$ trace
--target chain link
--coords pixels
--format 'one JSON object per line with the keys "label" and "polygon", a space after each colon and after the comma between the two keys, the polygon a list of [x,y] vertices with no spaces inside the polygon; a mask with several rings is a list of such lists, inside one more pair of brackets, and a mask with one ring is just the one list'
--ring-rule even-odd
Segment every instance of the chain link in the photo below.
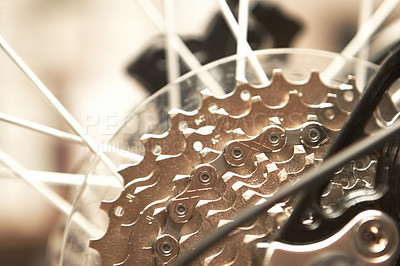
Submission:
{"label": "chain link", "polygon": [[[179,253],[186,250],[215,228],[227,222],[247,206],[256,204],[273,195],[280,187],[298,181],[303,173],[321,163],[324,154],[342,126],[360,95],[355,85],[355,79],[351,77],[341,86],[328,86],[321,81],[318,72],[312,72],[309,81],[299,84],[292,84],[285,79],[280,70],[274,70],[270,86],[256,87],[246,83],[239,83],[232,93],[220,98],[214,97],[206,90],[202,92],[202,101],[199,108],[191,113],[175,109],[170,111],[170,127],[167,133],[159,136],[147,136],[142,140],[145,150],[144,160],[119,172],[126,184],[118,199],[112,202],[103,202],[101,208],[109,214],[109,225],[106,233],[101,239],[90,241],[90,247],[98,251],[103,265],[148,265],[152,264],[169,265]],[[225,242],[214,247],[197,259],[193,264],[219,265],[223,264],[250,265],[254,256],[254,242],[276,232],[291,213],[291,202],[289,198],[255,220],[237,229]],[[376,168],[376,158],[368,157],[358,165],[353,161],[336,173],[321,200],[322,208],[333,211],[341,201],[356,191],[374,188],[374,175]],[[371,129],[378,127],[378,123],[371,122]]]}

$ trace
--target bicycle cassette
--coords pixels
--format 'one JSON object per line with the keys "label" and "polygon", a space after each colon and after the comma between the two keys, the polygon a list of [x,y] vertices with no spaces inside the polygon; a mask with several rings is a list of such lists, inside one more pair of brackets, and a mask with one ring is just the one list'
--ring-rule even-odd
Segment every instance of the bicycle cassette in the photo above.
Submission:
{"label": "bicycle cassette", "polygon": [[[145,135],[142,141],[145,151],[143,160],[120,171],[125,185],[119,197],[111,202],[103,202],[100,207],[109,214],[109,227],[101,239],[90,240],[90,247],[98,251],[102,265],[170,265],[178,255],[189,249],[199,240],[216,228],[228,222],[238,213],[247,207],[264,201],[286,184],[292,184],[302,178],[302,174],[321,163],[328,148],[337,135],[360,96],[354,77],[349,77],[345,83],[340,85],[327,85],[322,82],[318,72],[312,72],[309,80],[302,83],[292,83],[286,80],[280,70],[274,70],[269,86],[256,86],[246,83],[238,83],[234,91],[223,97],[214,97],[209,90],[202,91],[202,100],[198,109],[191,112],[174,109],[169,112],[170,125],[168,131],[161,135]],[[293,211],[293,200],[288,198],[260,216],[235,230],[225,241],[212,247],[193,262],[192,265],[247,265],[262,262],[267,251],[261,245],[274,237]],[[376,175],[380,151],[374,151],[357,160],[350,161],[332,177],[329,185],[322,194],[319,205],[327,213],[340,213],[349,206],[349,202],[362,202],[366,193],[372,194],[377,190]],[[382,113],[374,115],[369,122],[368,134],[382,126]],[[362,219],[358,216],[339,232],[344,237],[351,233],[351,225],[358,225]],[[295,253],[290,248],[273,246],[270,250],[280,250],[277,256]],[[276,256],[269,258],[269,262],[275,262]],[[395,235],[397,229],[387,233]],[[316,225],[310,220],[310,226]]]}

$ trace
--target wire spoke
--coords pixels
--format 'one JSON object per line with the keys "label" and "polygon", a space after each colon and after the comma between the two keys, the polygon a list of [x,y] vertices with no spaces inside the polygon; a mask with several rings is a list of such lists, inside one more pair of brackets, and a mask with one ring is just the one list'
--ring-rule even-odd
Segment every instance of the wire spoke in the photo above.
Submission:
{"label": "wire spoke", "polygon": [[245,47],[245,43],[247,39],[248,26],[249,6],[249,0],[240,0],[239,2],[239,6],[238,21],[240,30],[241,38],[237,42],[237,51],[238,57],[236,69],[236,79],[246,81],[245,75],[246,69],[246,62],[243,57],[246,55]]}
{"label": "wire spoke", "polygon": [[[81,174],[76,174],[56,172],[44,171],[39,171],[29,170],[25,169],[24,176],[33,182],[37,182],[44,183],[49,185],[66,186],[81,186],[85,179],[85,175]],[[87,184],[92,186],[96,186],[111,187],[120,188],[119,182],[111,175],[89,175],[87,179]],[[0,177],[5,178],[15,177],[9,173],[6,169],[0,169]]]}
{"label": "wire spoke", "polygon": [[[70,215],[73,209],[72,205],[53,190],[47,186],[41,183],[33,181],[27,174],[27,170],[20,164],[14,159],[3,151],[0,149],[0,162],[11,169],[15,175],[22,179],[43,196],[47,201],[61,212],[66,215]],[[82,215],[77,215],[76,220],[77,224],[81,226],[85,230],[93,236],[101,234],[101,230],[91,223]]]}
{"label": "wire spoke", "polygon": [[123,180],[121,176],[117,173],[117,168],[114,164],[105,154],[100,151],[96,149],[96,146],[94,142],[87,134],[83,128],[59,101],[36,75],[11,47],[4,39],[1,35],[0,38],[0,46],[34,85],[34,86],[38,91],[48,102],[54,109],[58,113],[77,135],[79,135],[93,153],[97,154],[103,163],[109,168],[123,185]]}
{"label": "wire spoke", "polygon": [[381,59],[385,52],[386,52],[392,47],[396,44],[400,42],[400,35],[398,34],[398,30],[400,27],[400,18],[399,18],[392,22],[383,29],[379,31],[376,35],[371,44],[370,54],[370,58],[372,61],[376,61],[380,59]]}
{"label": "wire spoke", "polygon": [[362,26],[354,37],[342,51],[341,54],[349,57],[353,56],[360,51],[361,48],[367,43],[370,38],[376,31],[379,27],[387,18],[392,11],[393,11],[400,1],[398,0],[385,0],[378,8],[374,13]]}
{"label": "wire spoke", "polygon": [[[371,15],[373,11],[373,0],[364,0],[360,2],[359,16],[358,23],[358,29],[360,30],[365,23]],[[367,67],[364,65],[360,64],[359,66],[358,64],[356,71],[356,75],[358,79],[359,85],[362,89],[364,87],[367,81]],[[360,51],[358,54],[358,58],[363,60],[368,61],[369,57],[370,45],[370,39],[368,39],[368,40],[364,46]]]}
{"label": "wire spoke", "polygon": [[0,120],[2,121],[28,129],[48,135],[64,141],[66,141],[78,144],[84,144],[84,142],[81,137],[47,126],[34,122],[0,112]]}
{"label": "wire spoke", "polygon": [[[179,36],[169,30],[171,27],[164,19],[160,13],[149,0],[137,0],[137,1],[144,11],[152,21],[159,31],[165,34],[166,28],[170,33],[170,38],[168,39],[171,43],[173,47],[179,54],[187,66],[192,70],[198,69],[202,66],[194,55],[187,47]],[[198,75],[204,84],[212,91],[214,91],[219,94],[225,94],[223,89],[210,73],[206,72],[199,72]]]}
{"label": "wire spoke", "polygon": [[[341,54],[346,57],[354,57],[368,41],[370,38],[376,31],[398,4],[400,0],[385,0],[372,15],[362,26],[357,33],[353,38],[342,51]],[[339,58],[333,60],[331,64],[326,68],[323,74],[330,78],[334,76],[345,66],[346,62],[343,58]]]}
{"label": "wire spoke", "polygon": [[[171,39],[173,34],[176,34],[175,28],[175,16],[173,0],[165,0],[163,2],[164,12],[164,16],[165,20],[169,27],[165,27],[165,32],[166,62],[167,76],[168,84],[175,80],[180,76],[179,59],[177,52],[173,48]],[[181,98],[179,89],[173,89],[168,92],[169,98],[169,103],[170,107],[179,108]]]}
{"label": "wire spoke", "polygon": [[[82,145],[86,145],[85,141],[80,137],[60,130],[37,123],[7,114],[0,112],[0,121],[2,121],[15,125],[38,132],[61,140],[70,142]],[[106,143],[99,143],[95,142],[96,150],[103,152],[111,152],[133,161],[134,162],[138,162],[142,160],[143,156],[124,150],[117,148],[111,146]]]}
{"label": "wire spoke", "polygon": [[233,14],[225,0],[218,0],[219,5],[222,13],[227,23],[235,37],[237,41],[237,43],[241,42],[244,46],[243,48],[248,58],[250,63],[254,69],[258,77],[263,84],[269,84],[269,80],[264,71],[260,63],[251,48],[246,39],[246,37],[241,34],[240,28]]}

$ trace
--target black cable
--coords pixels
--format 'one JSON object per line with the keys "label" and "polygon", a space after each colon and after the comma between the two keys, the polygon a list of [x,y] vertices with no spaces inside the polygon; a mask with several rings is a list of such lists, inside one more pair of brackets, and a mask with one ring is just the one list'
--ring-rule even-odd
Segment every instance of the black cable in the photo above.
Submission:
{"label": "black cable", "polygon": [[[400,123],[397,123],[388,129],[382,130],[377,134],[356,143],[347,148],[344,148],[359,138],[364,134],[364,129],[366,124],[382,97],[387,91],[393,83],[400,75],[400,47],[397,48],[383,63],[380,69],[375,75],[363,94],[340,133],[331,146],[325,158],[327,158],[321,166],[307,174],[304,175],[301,180],[292,185],[287,185],[278,190],[272,197],[268,199],[262,204],[248,208],[234,219],[232,222],[216,229],[201,241],[192,249],[179,256],[173,265],[178,266],[182,266],[186,265],[215,243],[226,236],[235,229],[249,220],[254,219],[263,212],[268,210],[277,203],[292,195],[297,192],[302,191],[298,200],[295,206],[302,206],[302,203],[309,199],[308,195],[311,194],[311,189],[320,188],[324,188],[338,168],[342,166],[347,162],[361,155],[366,151],[378,147],[395,134],[400,132]],[[298,215],[302,212],[298,210],[293,212],[289,220],[292,220],[294,212]],[[288,228],[285,224],[284,229]]]}
{"label": "black cable", "polygon": [[330,147],[325,158],[326,158],[345,147],[360,137],[364,134],[364,129],[373,112],[384,95],[390,87],[400,76],[400,46],[398,46],[386,59],[382,64],[379,70],[371,80],[370,84],[368,86],[364,91],[360,99],[354,108],[339,134]]}
{"label": "black cable", "polygon": [[[326,154],[324,160],[328,158],[334,154],[355,141],[364,135],[364,129],[374,111],[384,95],[389,90],[391,85],[400,77],[400,45],[388,56],[382,64],[379,70],[373,77],[356,105],[336,138],[331,145]],[[311,186],[298,193],[296,202],[291,215],[288,220],[279,232],[279,238],[289,236],[298,229],[301,222],[302,215],[306,212],[308,208],[318,208],[318,201],[321,195],[328,184],[329,180],[319,186]]]}
{"label": "black cable", "polygon": [[287,198],[293,194],[302,190],[307,189],[311,186],[318,186],[328,182],[337,169],[342,166],[350,160],[354,159],[364,154],[369,150],[377,148],[386,142],[387,140],[400,133],[400,122],[396,122],[392,127],[378,131],[377,134],[363,139],[340,151],[330,157],[319,167],[303,175],[302,179],[292,185],[286,185],[280,189],[270,198],[263,203],[246,209],[231,222],[216,229],[197,244],[196,247],[179,256],[173,266],[182,266],[186,265],[195,258],[211,246],[226,236],[235,229],[249,220],[254,219],[259,215],[272,207],[277,203]]}

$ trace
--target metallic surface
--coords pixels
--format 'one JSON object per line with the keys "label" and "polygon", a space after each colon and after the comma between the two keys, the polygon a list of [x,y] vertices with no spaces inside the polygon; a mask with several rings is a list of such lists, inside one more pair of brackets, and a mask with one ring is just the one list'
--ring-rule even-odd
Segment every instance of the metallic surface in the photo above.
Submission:
{"label": "metallic surface", "polygon": [[399,252],[398,243],[399,234],[397,226],[393,219],[384,213],[374,210],[370,210],[360,213],[355,217],[337,233],[330,237],[319,242],[305,245],[291,245],[278,242],[274,242],[270,243],[264,261],[264,265],[361,265],[394,265],[396,259]]}
{"label": "metallic surface", "polygon": [[[126,185],[117,200],[102,203],[101,208],[108,213],[110,223],[104,237],[90,242],[90,247],[98,251],[103,265],[149,265],[154,264],[169,265],[177,254],[186,250],[215,228],[228,222],[239,212],[248,206],[256,204],[272,196],[280,187],[298,181],[303,173],[321,162],[328,147],[337,134],[360,95],[352,77],[340,86],[329,86],[322,83],[317,72],[313,72],[309,81],[293,84],[287,81],[278,69],[273,74],[270,86],[257,87],[244,83],[239,83],[232,93],[220,98],[214,97],[206,90],[202,92],[202,102],[196,111],[186,112],[175,109],[170,111],[170,129],[162,135],[146,135],[141,139],[145,149],[144,160],[120,171]],[[255,255],[255,244],[270,236],[281,227],[292,211],[292,201],[288,199],[261,216],[237,229],[225,242],[215,246],[195,261],[194,265],[218,265],[225,264],[248,265],[253,262]],[[350,197],[375,188],[376,157],[368,156],[361,163],[352,161],[336,173],[321,199],[321,207],[327,211],[334,211],[346,207]],[[379,127],[379,123],[371,122],[371,130]]]}

